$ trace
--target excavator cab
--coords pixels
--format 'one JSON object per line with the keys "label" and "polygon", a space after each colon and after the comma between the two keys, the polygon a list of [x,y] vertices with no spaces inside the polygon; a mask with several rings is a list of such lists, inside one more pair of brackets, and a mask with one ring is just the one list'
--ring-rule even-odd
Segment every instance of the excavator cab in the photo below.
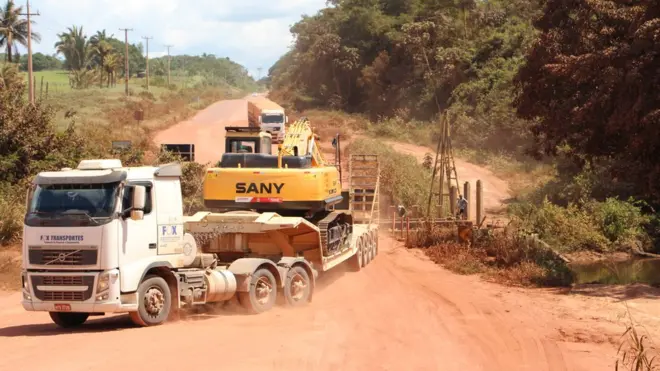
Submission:
{"label": "excavator cab", "polygon": [[272,155],[272,135],[255,127],[225,127],[226,132],[225,139],[225,153],[249,153],[254,154],[258,153]]}

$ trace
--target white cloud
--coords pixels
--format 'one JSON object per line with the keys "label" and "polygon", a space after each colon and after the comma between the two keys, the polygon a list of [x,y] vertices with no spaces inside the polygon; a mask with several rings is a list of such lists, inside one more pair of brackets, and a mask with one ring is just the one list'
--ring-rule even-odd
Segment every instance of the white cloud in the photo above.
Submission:
{"label": "white cloud", "polygon": [[150,57],[165,55],[167,51],[164,45],[172,44],[171,54],[195,54],[205,53],[226,56],[244,65],[256,77],[258,67],[263,67],[262,76],[266,74],[268,68],[287,50],[293,40],[289,30],[290,26],[299,20],[302,14],[313,14],[326,5],[324,0],[142,0],[31,0],[32,11],[39,11],[42,15],[35,18],[37,25],[33,28],[41,34],[42,40],[40,44],[33,44],[34,52],[54,53],[54,44],[57,40],[56,34],[73,25],[82,25],[86,34],[90,36],[98,30],[105,29],[107,33],[123,40],[125,33],[118,28],[133,28],[129,35],[129,43],[144,42],[142,36],[154,37],[149,41]]}

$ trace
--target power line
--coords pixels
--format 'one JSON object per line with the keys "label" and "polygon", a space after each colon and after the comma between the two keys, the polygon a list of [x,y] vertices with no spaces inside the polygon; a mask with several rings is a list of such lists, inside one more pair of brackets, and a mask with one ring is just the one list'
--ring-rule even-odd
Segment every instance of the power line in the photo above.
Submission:
{"label": "power line", "polygon": [[123,28],[125,29],[119,28],[120,31],[124,31],[125,33],[125,92],[128,97],[129,93],[129,87],[128,89],[129,77],[130,74],[129,69],[128,44],[128,31],[133,31],[133,29],[131,28]]}
{"label": "power line", "polygon": [[145,36],[141,37],[146,40],[146,86],[147,92],[149,89],[149,40],[154,38],[152,37],[143,37]]}
{"label": "power line", "polygon": [[168,75],[167,79],[168,87],[170,86],[170,69],[171,63],[170,48],[174,46],[172,45],[165,45],[166,49],[167,47],[168,61]]}
{"label": "power line", "polygon": [[28,61],[29,99],[30,103],[34,105],[34,86],[35,82],[33,78],[32,54],[31,41],[32,37],[31,24],[30,16],[40,16],[39,12],[35,13],[30,13],[30,9],[29,0],[28,0],[26,6],[26,13],[21,13],[20,15],[27,16],[27,21],[28,35],[27,39],[28,45]]}

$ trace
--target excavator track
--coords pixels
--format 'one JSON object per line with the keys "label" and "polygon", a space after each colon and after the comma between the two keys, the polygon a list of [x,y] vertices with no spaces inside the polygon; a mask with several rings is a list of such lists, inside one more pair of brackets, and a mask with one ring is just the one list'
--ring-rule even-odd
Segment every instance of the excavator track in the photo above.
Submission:
{"label": "excavator track", "polygon": [[352,234],[352,217],[350,213],[343,211],[331,211],[319,221],[316,224],[320,230],[320,235],[323,254],[326,256],[331,255],[338,251],[349,242]]}

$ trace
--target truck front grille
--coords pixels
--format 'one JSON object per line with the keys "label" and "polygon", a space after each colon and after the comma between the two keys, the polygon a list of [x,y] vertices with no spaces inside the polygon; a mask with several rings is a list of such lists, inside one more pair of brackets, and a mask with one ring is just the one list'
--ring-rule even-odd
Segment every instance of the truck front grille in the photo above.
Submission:
{"label": "truck front grille", "polygon": [[97,264],[98,256],[98,250],[96,249],[85,248],[59,249],[46,249],[39,247],[31,247],[29,249],[29,263],[33,265],[62,266],[84,266]]}
{"label": "truck front grille", "polygon": [[43,297],[42,301],[84,301],[84,292],[54,291],[47,291],[43,293]]}
{"label": "truck front grille", "polygon": [[[93,293],[95,282],[95,277],[90,275],[70,276],[72,275],[30,275],[30,279],[35,297],[42,301],[84,301],[90,299]],[[81,291],[76,291],[64,290],[64,287],[76,288]],[[52,290],[48,290],[50,285]]]}
{"label": "truck front grille", "polygon": [[82,276],[41,276],[42,280],[42,285],[49,286],[80,286],[84,284]]}

